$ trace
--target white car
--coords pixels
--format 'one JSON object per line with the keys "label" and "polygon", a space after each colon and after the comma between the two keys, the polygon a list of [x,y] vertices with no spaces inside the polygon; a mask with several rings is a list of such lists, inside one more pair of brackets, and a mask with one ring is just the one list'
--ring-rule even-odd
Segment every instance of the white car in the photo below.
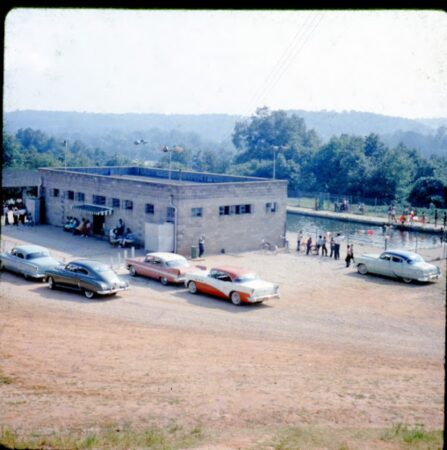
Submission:
{"label": "white car", "polygon": [[260,303],[267,300],[279,298],[278,285],[273,283],[261,280],[257,274],[252,271],[236,267],[222,266],[203,271],[188,273],[185,277],[185,284],[191,294],[199,293],[198,292],[211,295],[222,298],[230,299],[233,304],[238,305],[242,303]]}
{"label": "white car", "polygon": [[363,275],[371,273],[402,279],[405,283],[410,283],[414,280],[425,282],[437,280],[441,275],[440,268],[434,265],[425,262],[421,256],[412,252],[400,250],[392,250],[377,254],[364,254],[355,258],[355,264],[359,273]]}

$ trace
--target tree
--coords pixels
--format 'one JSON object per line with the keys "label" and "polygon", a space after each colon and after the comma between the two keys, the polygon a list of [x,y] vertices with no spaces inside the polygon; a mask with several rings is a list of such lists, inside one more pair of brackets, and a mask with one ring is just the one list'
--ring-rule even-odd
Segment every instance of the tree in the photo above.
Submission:
{"label": "tree", "polygon": [[415,206],[424,207],[428,207],[430,203],[432,203],[441,208],[447,206],[447,184],[445,184],[440,180],[433,177],[422,177],[415,182],[408,197],[408,201]]}

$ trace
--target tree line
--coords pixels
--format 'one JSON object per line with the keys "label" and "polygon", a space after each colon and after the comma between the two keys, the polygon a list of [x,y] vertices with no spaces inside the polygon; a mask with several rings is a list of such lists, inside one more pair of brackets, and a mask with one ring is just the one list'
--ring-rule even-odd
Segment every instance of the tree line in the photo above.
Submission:
{"label": "tree line", "polygon": [[[289,194],[311,192],[327,192],[332,194],[380,198],[387,201],[407,200],[416,206],[427,206],[432,203],[439,207],[447,207],[447,158],[437,155],[423,156],[419,150],[400,143],[392,147],[385,145],[378,135],[372,133],[365,137],[345,134],[333,137],[324,143],[315,131],[307,128],[304,120],[295,114],[288,114],[284,110],[271,111],[267,108],[259,108],[251,118],[236,122],[231,138],[236,150],[232,151],[226,146],[211,148],[201,145],[196,147],[189,142],[177,142],[183,150],[163,155],[155,165],[167,168],[171,158],[171,168],[272,178],[275,165],[275,178],[288,180]],[[134,163],[120,154],[108,154],[99,148],[88,147],[78,139],[67,146],[62,142],[46,135],[41,130],[18,129],[14,136],[3,132],[3,167],[35,168],[46,166],[81,166],[124,165]]]}

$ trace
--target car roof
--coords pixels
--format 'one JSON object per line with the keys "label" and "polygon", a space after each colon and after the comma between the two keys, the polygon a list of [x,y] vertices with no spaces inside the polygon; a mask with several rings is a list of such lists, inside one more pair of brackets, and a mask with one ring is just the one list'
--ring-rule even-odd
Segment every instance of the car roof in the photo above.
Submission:
{"label": "car roof", "polygon": [[42,252],[43,251],[48,252],[48,249],[42,246],[30,244],[25,244],[27,245],[20,245],[15,247],[15,249],[19,250],[26,253]]}
{"label": "car roof", "polygon": [[92,270],[93,270],[99,266],[103,267],[105,267],[109,266],[105,263],[99,261],[93,260],[74,260],[67,263],[70,264],[76,264],[80,266],[83,266]]}
{"label": "car roof", "polygon": [[402,257],[406,259],[412,259],[419,255],[416,253],[408,251],[402,250],[392,250],[383,252],[391,255]]}
{"label": "car roof", "polygon": [[232,266],[216,266],[218,267],[214,267],[210,270],[222,271],[227,273],[232,277],[236,278],[250,273],[254,273],[254,271],[243,268]]}
{"label": "car roof", "polygon": [[147,253],[146,256],[152,256],[157,257],[166,261],[169,261],[181,259],[187,259],[183,256],[178,254],[167,252],[154,252],[150,253]]}

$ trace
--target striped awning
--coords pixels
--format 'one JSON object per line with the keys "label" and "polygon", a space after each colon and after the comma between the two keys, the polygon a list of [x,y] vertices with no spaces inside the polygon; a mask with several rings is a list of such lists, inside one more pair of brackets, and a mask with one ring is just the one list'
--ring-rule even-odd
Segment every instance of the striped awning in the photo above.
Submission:
{"label": "striped awning", "polygon": [[100,216],[104,216],[113,214],[113,209],[108,207],[89,204],[82,203],[84,204],[80,204],[74,205],[73,204],[72,209],[77,209],[89,214]]}

